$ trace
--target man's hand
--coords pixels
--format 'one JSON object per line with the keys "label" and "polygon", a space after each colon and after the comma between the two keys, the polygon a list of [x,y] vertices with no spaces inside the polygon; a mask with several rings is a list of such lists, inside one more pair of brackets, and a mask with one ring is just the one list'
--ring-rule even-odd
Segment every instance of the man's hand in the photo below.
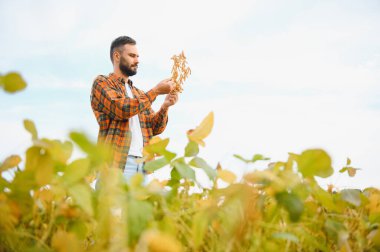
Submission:
{"label": "man's hand", "polygon": [[174,87],[174,83],[171,78],[170,78],[163,80],[154,87],[153,89],[157,94],[158,95],[164,94],[168,94],[172,91]]}
{"label": "man's hand", "polygon": [[167,108],[175,104],[178,100],[178,93],[171,93],[167,95],[164,102],[162,106],[163,108]]}

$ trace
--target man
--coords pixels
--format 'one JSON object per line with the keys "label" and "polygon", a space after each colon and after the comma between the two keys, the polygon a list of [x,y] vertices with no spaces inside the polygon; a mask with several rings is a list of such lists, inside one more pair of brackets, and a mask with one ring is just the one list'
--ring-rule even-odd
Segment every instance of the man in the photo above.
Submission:
{"label": "man", "polygon": [[[146,93],[137,88],[129,78],[137,73],[139,58],[135,40],[126,36],[122,36],[117,38],[112,42],[110,50],[110,55],[114,71],[107,76],[99,75],[94,81],[91,92],[91,105],[99,126],[98,142],[106,144],[112,148],[113,157],[112,166],[122,169],[125,177],[128,181],[135,173],[143,173],[143,165],[136,163],[136,159],[142,156],[142,150],[152,137],[163,132],[168,122],[168,109],[177,102],[178,96],[174,93],[170,93],[174,87],[174,83],[170,78],[162,81]],[[158,95],[167,95],[160,109],[156,113],[152,110],[151,106]]]}

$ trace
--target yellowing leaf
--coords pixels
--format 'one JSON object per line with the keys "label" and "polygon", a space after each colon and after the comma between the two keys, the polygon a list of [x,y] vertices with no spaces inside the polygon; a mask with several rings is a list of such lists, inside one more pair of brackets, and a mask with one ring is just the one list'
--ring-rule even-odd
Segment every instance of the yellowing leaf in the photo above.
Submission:
{"label": "yellowing leaf", "polygon": [[67,185],[70,185],[84,179],[86,175],[88,175],[90,168],[90,160],[87,158],[82,158],[84,159],[79,159],[74,161],[68,165],[63,176],[62,177],[63,182]]}
{"label": "yellowing leaf", "polygon": [[25,82],[20,74],[15,72],[10,72],[3,76],[0,76],[0,87],[2,87],[6,92],[10,93],[14,93],[18,91],[20,91],[26,88],[26,82]]}
{"label": "yellowing leaf", "polygon": [[69,195],[70,194],[73,198],[74,200],[85,212],[91,216],[93,216],[94,210],[93,212],[92,198],[91,189],[88,184],[81,183],[77,183],[68,188]]}
{"label": "yellowing leaf", "polygon": [[17,166],[21,161],[21,157],[17,155],[12,155],[10,156],[4,160],[0,167],[0,172]]}
{"label": "yellowing leaf", "polygon": [[203,140],[210,134],[213,127],[214,121],[214,113],[212,112],[210,112],[203,120],[199,126],[194,130],[188,133],[188,136],[189,140],[197,143],[203,146],[205,146],[205,144]]}
{"label": "yellowing leaf", "polygon": [[58,230],[57,233],[54,234],[52,238],[52,246],[56,251],[61,252],[71,252],[82,251],[80,244],[80,242],[77,238],[75,234],[66,232],[62,230]]}
{"label": "yellowing leaf", "polygon": [[140,239],[135,251],[140,251],[163,252],[178,252],[183,251],[181,244],[172,236],[169,235],[158,231],[153,230],[149,230],[144,232]]}
{"label": "yellowing leaf", "polygon": [[36,140],[38,137],[38,135],[37,130],[33,121],[26,119],[24,121],[24,126],[27,131],[32,135],[32,140]]}
{"label": "yellowing leaf", "polygon": [[226,182],[231,184],[232,183],[236,180],[236,175],[233,173],[227,170],[217,170],[218,176],[221,179]]}

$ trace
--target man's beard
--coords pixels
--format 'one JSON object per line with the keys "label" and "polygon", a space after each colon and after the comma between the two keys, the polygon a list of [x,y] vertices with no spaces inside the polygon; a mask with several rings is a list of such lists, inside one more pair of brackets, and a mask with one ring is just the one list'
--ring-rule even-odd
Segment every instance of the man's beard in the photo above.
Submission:
{"label": "man's beard", "polygon": [[137,72],[137,70],[133,70],[130,66],[129,68],[127,61],[122,58],[121,59],[119,66],[120,71],[125,75],[129,77],[135,75]]}

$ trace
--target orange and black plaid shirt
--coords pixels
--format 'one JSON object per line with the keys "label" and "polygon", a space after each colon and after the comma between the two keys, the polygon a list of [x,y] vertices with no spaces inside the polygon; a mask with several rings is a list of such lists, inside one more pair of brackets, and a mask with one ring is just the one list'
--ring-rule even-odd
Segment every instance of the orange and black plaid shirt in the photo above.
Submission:
{"label": "orange and black plaid shirt", "polygon": [[126,163],[131,142],[131,132],[129,128],[129,118],[138,114],[143,137],[144,147],[152,137],[163,132],[168,122],[168,110],[161,108],[158,112],[154,112],[151,107],[152,102],[156,99],[157,95],[153,90],[146,92],[141,91],[134,86],[130,79],[126,85],[130,85],[134,97],[128,97],[126,90],[124,79],[112,73],[107,76],[100,75],[96,77],[93,84],[90,97],[91,101],[91,106],[99,126],[98,143],[106,144],[112,147],[113,155],[113,162],[111,166],[124,169]]}

